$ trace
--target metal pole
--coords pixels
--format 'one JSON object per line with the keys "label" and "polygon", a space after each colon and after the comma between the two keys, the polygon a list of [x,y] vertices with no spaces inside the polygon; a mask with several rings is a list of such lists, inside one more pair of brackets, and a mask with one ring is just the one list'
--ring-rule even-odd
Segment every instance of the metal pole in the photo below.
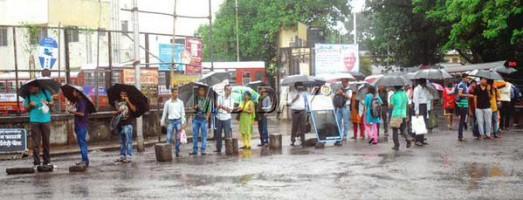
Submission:
{"label": "metal pole", "polygon": [[[133,64],[135,68],[135,85],[140,91],[141,89],[141,77],[140,66],[138,65],[140,61],[139,48],[140,43],[139,40],[139,30],[138,11],[138,7],[137,0],[132,1],[133,5],[133,9],[132,16],[133,23],[134,53],[134,60]],[[137,150],[142,153],[145,149],[144,148],[143,125],[143,121],[142,117],[138,117],[136,120],[136,126],[137,132],[136,130],[137,138]]]}
{"label": "metal pole", "polygon": [[17,49],[16,36],[16,32],[15,27],[12,28],[14,51],[14,57],[15,75],[15,80],[16,94],[17,110],[17,114],[20,114],[21,110],[19,100],[20,100],[19,93],[19,81],[18,70],[17,53]]}
{"label": "metal pole", "polygon": [[149,42],[149,35],[147,32],[145,35],[144,33],[145,45],[145,52],[146,50],[145,59],[145,63],[146,63],[145,67],[148,68],[150,67],[149,60],[150,60],[150,56],[149,49],[150,51]]}
{"label": "metal pole", "polygon": [[[209,10],[208,8],[209,14],[209,41],[212,41],[209,44],[210,51],[210,55],[211,59],[210,58],[211,66],[211,71],[214,71],[214,58],[212,40],[213,40],[212,23],[212,7],[211,0],[208,1]],[[202,74],[203,72],[203,67],[202,69]]]}
{"label": "metal pole", "polygon": [[64,31],[64,43],[65,65],[65,69],[66,83],[70,83],[70,65],[69,48],[69,32],[67,28],[65,28]]}
{"label": "metal pole", "polygon": [[357,31],[356,16],[356,12],[353,12],[353,23],[354,39],[354,44],[357,44]]}
{"label": "metal pole", "polygon": [[238,10],[239,8],[238,4],[238,0],[235,0],[236,19],[236,50],[237,58],[237,62],[240,62],[240,56],[239,39],[239,14]]}
{"label": "metal pole", "polygon": [[[100,51],[100,31],[98,28],[97,35],[97,51],[96,49],[97,56],[96,60],[95,77],[95,107],[98,111],[99,107],[99,85],[98,81],[99,77],[99,70],[100,64],[99,66],[100,57],[99,55]],[[89,43],[91,42],[89,38]],[[90,47],[89,49],[91,49]]]}
{"label": "metal pole", "polygon": [[[172,46],[172,58],[171,62],[174,63],[175,63],[175,55],[176,33],[176,24],[177,14],[176,10],[177,4],[177,0],[174,0],[173,11],[173,21]],[[171,64],[173,65],[169,68],[169,75],[165,75],[170,77],[166,77],[166,80],[168,80],[168,84],[167,88],[169,89],[173,86],[172,80],[173,82],[172,77],[174,76],[174,72],[173,70],[176,65],[175,64]]]}
{"label": "metal pole", "polygon": [[111,31],[109,31],[107,32],[108,36],[108,64],[109,70],[106,72],[105,77],[106,75],[106,88],[108,88],[112,86],[112,38]]}

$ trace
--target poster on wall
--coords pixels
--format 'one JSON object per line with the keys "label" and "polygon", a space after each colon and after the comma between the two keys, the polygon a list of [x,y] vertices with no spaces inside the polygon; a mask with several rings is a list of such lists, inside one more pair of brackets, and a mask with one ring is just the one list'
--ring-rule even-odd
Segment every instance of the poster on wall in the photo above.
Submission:
{"label": "poster on wall", "polygon": [[186,67],[186,74],[191,75],[200,75],[202,71],[203,51],[203,43],[201,39],[195,38],[186,38],[186,42],[185,46],[186,52],[187,52],[190,59],[187,66]]}
{"label": "poster on wall", "polygon": [[174,44],[176,45],[168,44],[160,44],[159,47],[159,58],[160,62],[159,69],[161,71],[170,71],[172,64],[171,64],[174,60],[175,66],[174,71],[179,72],[185,72],[186,70],[186,64],[189,64],[191,60],[190,54],[189,52],[183,44]]}
{"label": "poster on wall", "polygon": [[358,45],[350,44],[315,44],[315,74],[337,73],[344,72],[359,72],[359,56]]}
{"label": "poster on wall", "polygon": [[[149,98],[151,105],[156,105],[158,96],[158,70],[154,69],[141,69],[140,72],[141,90],[144,95]],[[135,83],[135,73],[134,75],[135,70],[133,69],[124,69],[123,72],[123,83],[126,84],[134,85]]]}

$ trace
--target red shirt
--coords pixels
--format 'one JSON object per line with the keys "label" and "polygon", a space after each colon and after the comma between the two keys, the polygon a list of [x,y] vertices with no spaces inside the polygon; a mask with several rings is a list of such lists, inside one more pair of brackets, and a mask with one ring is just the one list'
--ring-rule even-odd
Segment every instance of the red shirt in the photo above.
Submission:
{"label": "red shirt", "polygon": [[454,109],[456,106],[456,95],[451,93],[453,93],[453,88],[445,88],[443,92],[443,105],[445,109]]}

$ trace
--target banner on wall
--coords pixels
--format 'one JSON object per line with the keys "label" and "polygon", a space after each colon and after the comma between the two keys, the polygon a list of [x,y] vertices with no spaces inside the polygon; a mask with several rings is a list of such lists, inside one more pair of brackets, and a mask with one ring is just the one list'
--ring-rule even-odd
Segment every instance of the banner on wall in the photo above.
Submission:
{"label": "banner on wall", "polygon": [[350,44],[315,44],[315,74],[335,73],[344,72],[359,72],[359,56],[358,45]]}
{"label": "banner on wall", "polygon": [[186,66],[186,74],[191,75],[200,75],[202,71],[203,53],[203,43],[201,39],[195,38],[187,38],[186,41],[185,48],[189,58],[189,65]]}
{"label": "banner on wall", "polygon": [[[158,70],[154,69],[142,69],[140,70],[140,74],[141,88],[140,89],[145,96],[148,97],[151,105],[155,105],[157,104],[158,92]],[[123,72],[123,83],[126,84],[134,85],[135,83],[135,70],[133,69],[124,69]]]}

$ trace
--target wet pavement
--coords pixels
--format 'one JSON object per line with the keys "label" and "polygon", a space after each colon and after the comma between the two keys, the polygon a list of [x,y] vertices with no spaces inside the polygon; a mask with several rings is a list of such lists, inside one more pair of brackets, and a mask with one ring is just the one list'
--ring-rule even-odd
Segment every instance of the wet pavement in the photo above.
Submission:
{"label": "wet pavement", "polygon": [[[435,131],[428,136],[428,146],[406,149],[403,142],[399,152],[391,151],[392,143],[390,139],[372,147],[363,140],[351,141],[341,147],[326,145],[325,149],[293,147],[289,146],[288,137],[284,137],[284,147],[280,152],[257,148],[250,151],[241,152],[239,156],[209,155],[205,157],[192,157],[187,155],[192,145],[185,145],[182,157],[168,163],[156,163],[153,148],[149,148],[143,153],[138,153],[131,164],[114,164],[113,160],[117,158],[118,152],[92,152],[90,156],[92,165],[85,173],[68,173],[68,166],[73,164],[79,159],[79,155],[56,157],[52,159],[56,167],[55,172],[20,175],[8,175],[0,172],[0,199],[212,199],[523,199],[523,130],[507,132],[501,139],[474,141],[469,131],[466,136],[468,140],[463,143],[458,142],[455,131]],[[11,161],[0,161],[0,169],[16,166],[26,166],[31,164],[30,159]],[[287,124],[270,128],[274,131],[286,132]],[[208,151],[215,150],[212,145]]]}

